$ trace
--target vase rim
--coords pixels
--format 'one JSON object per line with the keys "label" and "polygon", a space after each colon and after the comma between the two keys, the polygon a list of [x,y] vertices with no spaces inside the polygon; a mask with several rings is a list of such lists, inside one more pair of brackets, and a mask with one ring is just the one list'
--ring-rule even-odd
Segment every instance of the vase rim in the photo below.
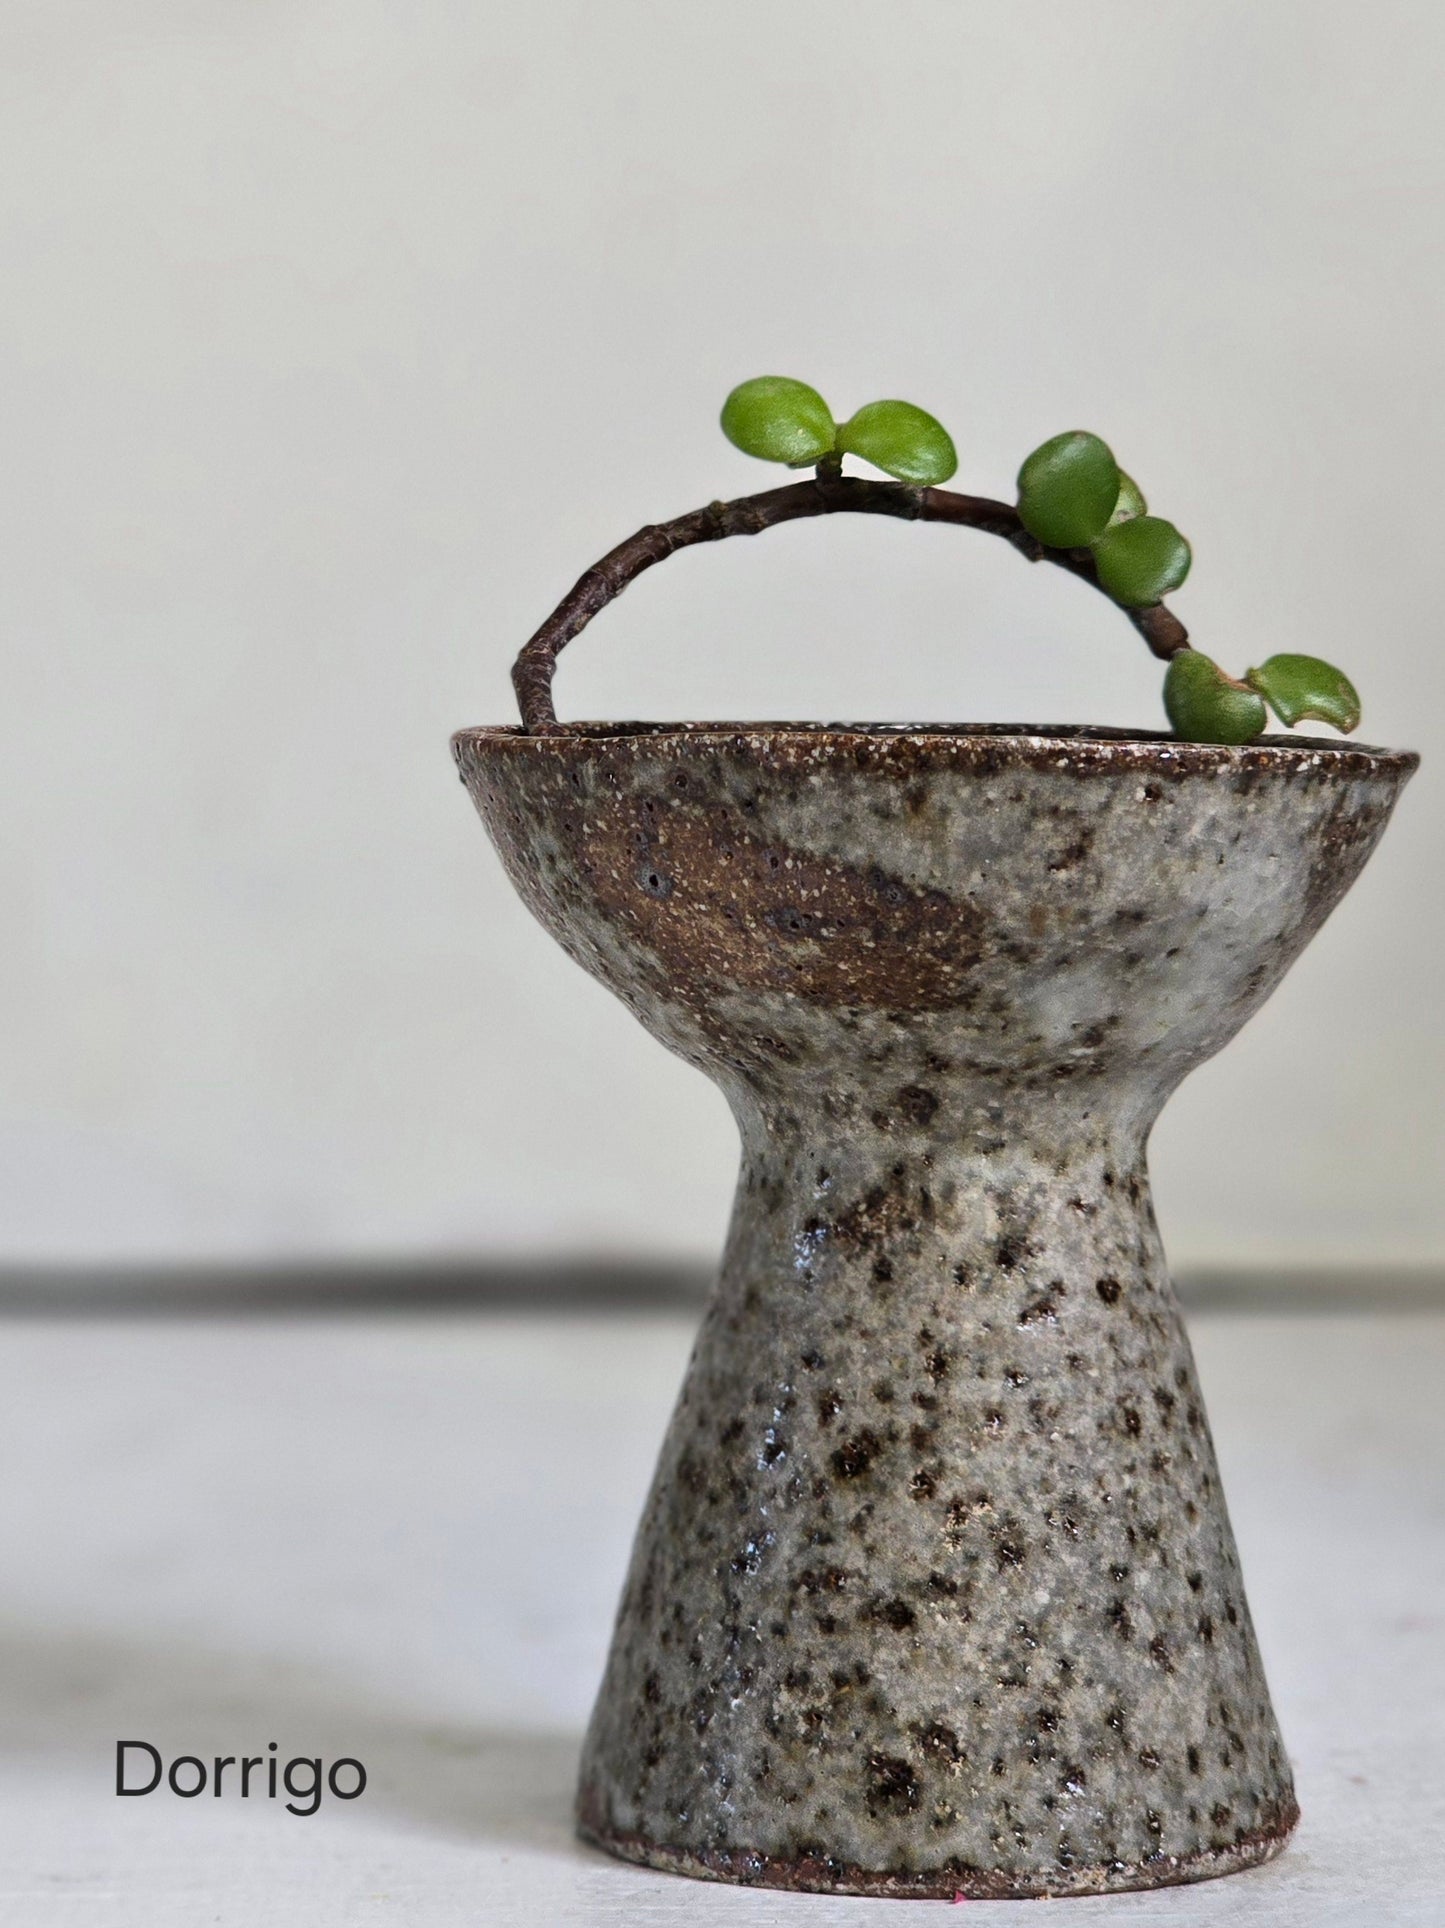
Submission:
{"label": "vase rim", "polygon": [[866,751],[886,762],[890,748],[915,752],[942,751],[949,762],[1060,768],[1147,770],[1161,774],[1237,770],[1290,772],[1324,768],[1342,775],[1389,773],[1407,776],[1419,766],[1418,752],[1308,735],[1264,735],[1245,745],[1200,744],[1181,740],[1170,733],[1092,725],[1012,723],[741,721],[583,721],[561,724],[543,734],[528,734],[519,724],[465,727],[452,735],[453,750],[488,748],[549,756],[564,755],[590,745],[666,747],[714,751],[723,744],[805,753]]}

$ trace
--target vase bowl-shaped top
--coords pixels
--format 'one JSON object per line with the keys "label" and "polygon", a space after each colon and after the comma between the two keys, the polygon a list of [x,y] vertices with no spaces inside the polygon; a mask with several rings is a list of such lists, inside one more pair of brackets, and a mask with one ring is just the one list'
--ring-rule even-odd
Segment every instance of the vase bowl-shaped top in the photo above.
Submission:
{"label": "vase bowl-shaped top", "polygon": [[462,731],[454,742],[462,774],[522,897],[567,951],[610,986],[667,1045],[706,1068],[737,1101],[799,1085],[834,1084],[839,1102],[930,1046],[988,1104],[1046,1106],[1052,1094],[1073,1115],[1087,1086],[1121,1081],[1146,1112],[1256,1010],[1362,868],[1416,759],[1409,755],[1290,738],[1230,749],[1119,732],[1056,729],[585,725],[552,737],[502,730]]}

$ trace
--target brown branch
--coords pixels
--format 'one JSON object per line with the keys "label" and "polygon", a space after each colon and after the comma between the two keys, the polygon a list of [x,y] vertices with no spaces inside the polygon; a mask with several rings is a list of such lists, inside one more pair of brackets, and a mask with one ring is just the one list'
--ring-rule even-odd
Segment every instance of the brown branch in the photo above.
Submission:
{"label": "brown branch", "polygon": [[[875,514],[968,526],[1004,538],[1030,561],[1049,561],[1098,586],[1092,552],[1048,548],[1028,533],[1013,505],[954,492],[822,473],[810,479],[726,503],[716,502],[662,524],[645,526],[592,566],[520,651],[511,674],[525,733],[537,735],[560,730],[550,692],[560,652],[597,614],[643,572],[680,549],[733,536],[751,535],[793,520],[841,512]],[[1124,611],[1155,655],[1165,660],[1188,645],[1187,631],[1163,603]]]}

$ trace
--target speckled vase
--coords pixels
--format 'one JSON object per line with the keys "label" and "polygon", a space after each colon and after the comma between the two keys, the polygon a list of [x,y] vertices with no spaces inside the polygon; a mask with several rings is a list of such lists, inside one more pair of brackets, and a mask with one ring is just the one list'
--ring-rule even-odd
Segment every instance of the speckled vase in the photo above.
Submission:
{"label": "speckled vase", "polygon": [[585,1836],[628,1860],[722,1880],[868,1895],[1022,1897],[1143,1888],[1241,1870],[1278,1853],[1298,1818],[1290,1774],[1261,1669],[1198,1384],[1150,1205],[1145,1140],[1167,1095],[1256,1011],[1366,862],[1415,758],[1293,737],[1225,749],[1114,731],[618,724],[540,735],[472,729],[454,742],[460,770],[518,891],[546,928],[657,1037],[723,1087],[742,1132],[743,1166],[725,1257],[647,1503],[582,1764],[578,1816]]}

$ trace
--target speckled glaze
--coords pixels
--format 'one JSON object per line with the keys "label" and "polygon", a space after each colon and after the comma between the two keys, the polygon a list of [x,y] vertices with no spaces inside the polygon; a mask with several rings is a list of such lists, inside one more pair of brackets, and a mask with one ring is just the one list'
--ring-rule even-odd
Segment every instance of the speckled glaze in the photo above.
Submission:
{"label": "speckled glaze", "polygon": [[582,1764],[578,1814],[583,1834],[625,1858],[713,1878],[847,1894],[1001,1897],[1110,1891],[1205,1878],[1276,1854],[1298,1818],[1290,1775],[1261,1670],[1198,1385],[1149,1202],[1145,1139],[1167,1095],[1257,1009],[1365,863],[1415,758],[1294,738],[1228,749],[1096,731],[610,725],[539,737],[477,729],[455,739],[460,772],[522,897],[566,951],[617,993],[655,1036],[720,1083],[739,1120],[744,1161],[726,1253],[645,1511]]}

